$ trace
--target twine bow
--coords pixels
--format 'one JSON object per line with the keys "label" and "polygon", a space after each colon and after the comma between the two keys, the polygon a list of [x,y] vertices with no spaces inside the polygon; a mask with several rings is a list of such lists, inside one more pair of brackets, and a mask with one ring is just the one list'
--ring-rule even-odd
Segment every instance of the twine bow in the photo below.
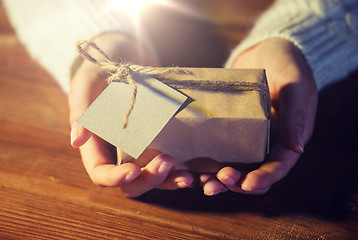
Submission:
{"label": "twine bow", "polygon": [[[147,66],[142,66],[134,64],[120,62],[120,63],[112,61],[107,54],[100,49],[94,42],[86,41],[78,41],[77,46],[78,52],[86,59],[96,64],[109,75],[106,82],[110,83],[113,81],[122,82],[130,85],[132,89],[130,104],[125,115],[122,125],[122,129],[127,128],[129,117],[132,111],[136,100],[137,92],[137,88],[135,80],[133,78],[133,74],[136,73],[147,74],[156,78],[165,84],[176,89],[194,89],[216,91],[216,90],[225,91],[261,91],[265,100],[269,105],[269,94],[267,86],[264,84],[255,82],[233,81],[220,81],[186,80],[171,80],[158,77],[157,75],[165,73],[186,74],[191,75],[192,73],[188,70],[177,67],[162,68],[158,68]],[[83,47],[87,45],[92,47],[105,58],[105,61],[99,61],[91,56]],[[270,106],[268,105],[266,109],[269,115],[270,110]]]}

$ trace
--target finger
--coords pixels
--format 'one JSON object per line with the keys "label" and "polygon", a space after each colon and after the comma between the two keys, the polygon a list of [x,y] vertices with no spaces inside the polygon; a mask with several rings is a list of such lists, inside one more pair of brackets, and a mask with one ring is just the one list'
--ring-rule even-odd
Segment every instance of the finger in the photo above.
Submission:
{"label": "finger", "polygon": [[117,148],[117,158],[119,163],[123,162],[128,162],[133,163],[142,168],[143,167],[144,167],[153,159],[161,153],[160,151],[153,149],[145,149],[145,151],[136,159],[132,158],[131,156]]}
{"label": "finger", "polygon": [[113,150],[110,145],[96,135],[92,135],[92,136],[87,142],[87,143],[80,147],[80,151],[84,166],[86,170],[94,184],[102,186],[119,186],[127,184],[137,178],[140,173],[141,175],[141,169],[134,164],[129,163],[118,166],[114,164]]}
{"label": "finger", "polygon": [[131,183],[122,187],[124,194],[129,197],[136,197],[157,187],[163,183],[171,171],[175,164],[175,159],[168,155],[160,154],[154,158],[146,167],[142,169],[142,173]]}
{"label": "finger", "polygon": [[120,165],[108,164],[104,164],[98,165],[92,169],[91,174],[91,178],[96,185],[108,187],[119,187],[130,183],[141,174],[140,170],[135,164],[127,163],[126,164]]}
{"label": "finger", "polygon": [[176,171],[171,171],[164,183],[157,187],[160,189],[173,190],[175,190],[180,188],[184,188],[193,186],[194,182],[194,180],[193,175],[188,172],[189,171],[181,170],[174,170]]}
{"label": "finger", "polygon": [[225,187],[234,192],[242,193],[244,192],[241,188],[242,173],[239,171],[231,167],[225,167],[218,172],[216,176],[221,183],[225,185]]}
{"label": "finger", "polygon": [[91,136],[91,132],[77,123],[78,122],[76,122],[72,124],[70,136],[71,138],[71,143],[72,147],[77,148],[81,146],[85,143],[87,142],[87,141]]}
{"label": "finger", "polygon": [[203,188],[204,194],[208,196],[212,196],[216,195],[220,193],[226,192],[228,189],[215,177],[211,177],[213,178],[209,178],[203,185]]}
{"label": "finger", "polygon": [[203,173],[205,174],[200,174],[199,179],[200,186],[204,186],[205,183],[214,176],[214,174],[208,173]]}
{"label": "finger", "polygon": [[94,64],[90,62],[84,61],[75,74],[71,82],[71,86],[70,91],[68,96],[68,100],[70,109],[70,120],[71,126],[78,118],[108,85],[105,81],[105,75],[97,69],[97,68]]}
{"label": "finger", "polygon": [[245,192],[250,193],[262,193],[268,191],[273,184],[278,181],[285,177],[295,164],[300,156],[301,155],[288,149],[280,142],[277,142],[273,147],[267,163],[265,163],[259,168],[247,174],[241,183],[241,187]]}
{"label": "finger", "polygon": [[[188,172],[189,171],[181,170],[174,170],[176,171],[171,171],[168,176],[162,184],[156,187],[160,189],[173,190],[192,186],[194,181],[193,175]],[[122,163],[127,162],[133,163],[140,167],[144,167],[153,159],[162,152],[159,151],[154,149],[147,149],[136,159],[131,158],[129,155],[122,151],[118,149],[117,148],[117,153],[118,159],[122,159]]]}
{"label": "finger", "polygon": [[284,142],[284,144],[292,150],[298,153],[302,153],[304,149],[304,144],[311,136],[313,129],[317,105],[317,89],[311,70],[304,60],[299,50],[298,49],[294,49],[298,66],[296,65],[289,65],[286,69],[286,76],[284,73],[281,77],[293,79],[295,80],[281,87],[279,94],[279,121],[280,135]]}
{"label": "finger", "polygon": [[203,188],[204,194],[208,196],[213,196],[223,192],[227,192],[227,188],[218,180],[214,174],[208,173],[203,173],[205,174],[201,174],[199,178],[200,184]]}
{"label": "finger", "polygon": [[104,77],[102,73],[98,72],[95,68],[91,63],[84,62],[79,68],[72,80],[71,85],[71,89],[68,98],[70,110],[70,114],[71,132],[70,136],[71,138],[71,145],[76,148],[81,146],[89,139],[91,135],[90,131],[89,131],[77,123],[75,122],[79,117],[87,108],[106,86],[106,84],[103,80]]}
{"label": "finger", "polygon": [[[176,171],[171,171],[168,176],[162,184],[157,187],[158,189],[173,190],[192,186],[194,181],[193,175],[188,172],[189,171],[181,170],[174,170]],[[121,163],[128,162],[133,163],[140,167],[144,167],[153,159],[161,153],[160,151],[153,149],[147,149],[136,159],[131,158],[129,155],[117,148],[117,159],[122,159]]]}
{"label": "finger", "polygon": [[288,85],[281,90],[279,98],[279,129],[280,135],[283,140],[284,144],[289,148],[297,153],[303,153],[304,149],[304,142],[303,133],[305,125],[305,116],[307,103],[306,100],[307,100],[306,93],[302,91],[295,85]]}

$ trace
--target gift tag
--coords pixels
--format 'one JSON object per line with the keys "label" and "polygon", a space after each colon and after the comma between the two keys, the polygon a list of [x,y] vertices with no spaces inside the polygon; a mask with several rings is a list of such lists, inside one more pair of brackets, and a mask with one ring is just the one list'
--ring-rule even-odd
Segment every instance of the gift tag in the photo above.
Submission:
{"label": "gift tag", "polygon": [[120,149],[134,158],[138,158],[139,156],[180,108],[187,99],[186,96],[149,75],[133,73],[133,79],[135,80],[137,88],[137,96],[132,110],[128,119],[128,124],[126,128],[122,129],[122,124],[131,101],[132,89],[129,84],[113,81],[109,85],[88,108],[77,121],[80,124],[92,132]]}

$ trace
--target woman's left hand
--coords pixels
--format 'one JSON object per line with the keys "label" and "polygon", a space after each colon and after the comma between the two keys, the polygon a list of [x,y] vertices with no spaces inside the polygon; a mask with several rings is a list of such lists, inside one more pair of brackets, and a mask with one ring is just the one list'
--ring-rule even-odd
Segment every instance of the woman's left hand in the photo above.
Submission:
{"label": "woman's left hand", "polygon": [[315,82],[311,70],[300,51],[295,45],[288,41],[283,39],[270,39],[256,45],[241,53],[235,60],[232,66],[234,68],[264,68],[266,71],[270,93],[273,117],[272,130],[272,137],[275,141],[271,149],[267,160],[257,169],[248,173],[242,172],[238,169],[230,167],[225,167],[219,170],[216,175],[205,174],[201,175],[200,180],[205,194],[210,196],[229,190],[240,193],[255,194],[262,194],[268,191],[274,183],[285,177],[294,166],[303,152],[305,143],[309,140],[313,132],[318,96]]}

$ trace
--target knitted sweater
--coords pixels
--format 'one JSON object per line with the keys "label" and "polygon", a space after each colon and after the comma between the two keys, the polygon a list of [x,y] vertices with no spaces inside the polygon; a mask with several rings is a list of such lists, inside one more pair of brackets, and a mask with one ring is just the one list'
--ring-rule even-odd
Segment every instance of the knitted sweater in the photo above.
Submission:
{"label": "knitted sweater", "polygon": [[[279,37],[292,41],[303,53],[311,67],[319,89],[332,82],[341,79],[358,67],[358,0],[277,0],[260,18],[247,38],[234,49],[226,64],[229,68],[237,55],[244,50],[263,40]],[[126,11],[120,8],[110,12],[106,10],[105,0],[36,0],[31,1],[25,0],[3,0],[8,16],[20,39],[32,56],[52,74],[67,93],[69,89],[70,77],[70,67],[77,53],[75,49],[76,42],[81,39],[90,39],[97,34],[108,31],[119,31],[133,34],[138,32]]]}
{"label": "knitted sweater", "polygon": [[264,40],[271,38],[281,38],[286,39],[292,42],[301,50],[312,70],[319,90],[329,83],[336,81],[345,77],[354,70],[358,68],[358,0],[277,0],[258,20],[248,37],[234,49],[225,66],[231,66],[235,58],[239,53]]}
{"label": "knitted sweater", "polygon": [[69,91],[70,83],[70,71],[72,63],[78,54],[76,50],[76,44],[78,40],[88,40],[100,33],[112,31],[119,31],[131,34],[134,28],[130,20],[130,16],[122,9],[117,8],[114,12],[106,8],[106,0],[4,0],[3,3],[10,21],[14,28],[21,42],[25,45],[31,56],[41,64],[59,83],[66,93]]}

